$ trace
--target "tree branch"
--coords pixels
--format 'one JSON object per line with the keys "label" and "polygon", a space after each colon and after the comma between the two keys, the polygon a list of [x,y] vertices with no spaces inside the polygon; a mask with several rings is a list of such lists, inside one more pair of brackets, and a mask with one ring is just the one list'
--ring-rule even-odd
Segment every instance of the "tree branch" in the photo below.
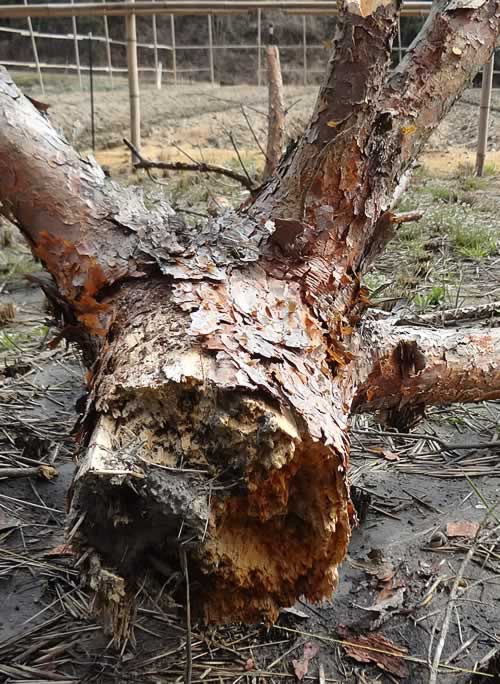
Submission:
{"label": "tree branch", "polygon": [[192,162],[194,163],[153,161],[145,158],[132,143],[125,139],[123,139],[124,144],[130,149],[134,156],[138,161],[134,162],[134,168],[147,170],[156,169],[162,169],[180,171],[187,171],[207,173],[214,173],[228,177],[236,181],[252,192],[256,191],[256,186],[249,176],[241,174],[228,168],[200,161]]}
{"label": "tree branch", "polygon": [[107,329],[111,313],[99,297],[103,289],[125,278],[136,278],[152,270],[152,259],[147,250],[146,235],[156,232],[156,252],[160,246],[171,249],[177,245],[174,223],[183,224],[166,202],[152,210],[145,207],[141,189],[120,187],[106,178],[102,170],[91,157],[82,158],[52,126],[49,122],[18,89],[4,68],[0,66],[0,209],[17,224],[29,242],[33,251],[43,262],[57,283],[60,302],[66,303],[67,323],[83,325],[95,335],[102,336]]}
{"label": "tree branch", "polygon": [[[314,112],[307,128],[292,156],[281,165],[279,177],[263,194],[263,202],[272,202],[274,215],[317,223],[315,214],[320,204],[326,205],[327,215],[342,212],[344,204],[353,202],[357,160],[372,129],[375,110],[374,105],[384,84],[390,61],[391,43],[396,30],[399,1],[363,3],[359,0],[351,2],[344,0],[341,4],[332,54],[325,79],[319,93]],[[352,161],[351,166],[352,178],[340,177],[341,160],[347,164],[350,156]]]}
{"label": "tree branch", "polygon": [[439,325],[444,326],[448,323],[454,323],[458,321],[475,320],[491,318],[500,314],[500,302],[497,301],[480,305],[472,305],[459,308],[449,309],[418,315],[407,315],[395,322],[395,325],[422,325],[426,326],[433,325]]}
{"label": "tree branch", "polygon": [[435,6],[423,30],[398,68],[388,77],[390,50],[396,24],[398,6],[396,2],[372,3],[370,7],[353,2],[343,4],[329,70],[309,125],[294,152],[282,161],[277,177],[263,189],[253,208],[257,215],[266,213],[276,219],[288,219],[291,237],[297,233],[297,222],[301,223],[304,245],[301,252],[309,261],[312,282],[332,291],[336,286],[327,264],[338,261],[339,255],[345,253],[352,273],[361,272],[381,251],[394,234],[394,225],[387,214],[402,180],[426,141],[474,75],[489,58],[499,31],[498,0],[480,0],[472,3],[465,0],[451,0]]}
{"label": "tree branch", "polygon": [[484,329],[477,328],[429,329],[420,327],[400,326],[390,321],[372,321],[364,324],[357,342],[356,360],[357,390],[353,405],[353,411],[366,412],[427,404],[443,405],[458,402],[474,402],[500,398],[500,328]]}

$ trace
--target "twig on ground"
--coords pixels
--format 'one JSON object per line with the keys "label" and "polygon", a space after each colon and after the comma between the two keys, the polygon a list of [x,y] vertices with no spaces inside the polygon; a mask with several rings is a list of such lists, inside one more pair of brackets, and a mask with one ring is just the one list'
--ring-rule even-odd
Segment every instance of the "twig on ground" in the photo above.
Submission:
{"label": "twig on ground", "polygon": [[192,660],[192,640],[191,619],[190,596],[190,590],[188,564],[186,551],[182,543],[179,547],[179,552],[182,570],[184,575],[186,595],[186,663],[184,677],[184,684],[191,684],[193,663]]}
{"label": "twig on ground", "polygon": [[437,679],[442,653],[445,643],[450,625],[451,617],[457,598],[458,591],[465,572],[466,567],[471,560],[476,550],[482,530],[497,504],[489,508],[484,517],[481,523],[469,550],[462,562],[451,589],[441,629],[440,639],[439,639],[430,668],[429,684],[437,684]]}
{"label": "twig on ground", "polygon": [[7,478],[18,478],[36,476],[42,479],[50,480],[57,476],[57,470],[51,466],[45,465],[41,465],[36,467],[20,468],[0,468],[0,479]]}
{"label": "twig on ground", "polygon": [[500,315],[500,302],[494,302],[476,306],[468,306],[459,308],[449,309],[418,315],[405,316],[397,321],[395,325],[404,325],[409,324],[424,325],[454,323],[458,321],[485,319],[496,315]]}
{"label": "twig on ground", "polygon": [[242,167],[245,171],[245,175],[239,173],[228,168],[204,162],[199,162],[193,161],[192,163],[178,162],[168,162],[149,160],[143,157],[136,147],[126,139],[122,139],[124,143],[133,153],[138,160],[134,163],[134,169],[144,169],[149,172],[152,169],[162,169],[182,171],[189,171],[207,173],[213,173],[226,176],[238,182],[252,192],[256,190],[256,186],[246,171],[238,154]]}

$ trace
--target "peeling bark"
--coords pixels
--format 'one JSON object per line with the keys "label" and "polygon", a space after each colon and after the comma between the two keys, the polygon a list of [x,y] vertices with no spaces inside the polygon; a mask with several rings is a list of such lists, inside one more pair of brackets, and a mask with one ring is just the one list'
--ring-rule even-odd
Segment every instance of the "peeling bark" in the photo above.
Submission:
{"label": "peeling bark", "polygon": [[62,332],[87,346],[89,397],[81,432],[82,456],[70,495],[69,525],[74,542],[93,550],[89,573],[101,604],[115,600],[108,616],[117,635],[124,636],[135,581],[147,568],[178,567],[179,543],[188,551],[190,574],[199,588],[199,606],[206,619],[216,621],[274,619],[280,606],[292,604],[300,594],[314,601],[331,594],[349,540],[351,508],[347,486],[348,444],[347,426],[350,411],[386,408],[394,401],[436,401],[438,389],[456,399],[485,398],[488,379],[495,394],[500,377],[486,360],[499,348],[495,335],[477,356],[487,337],[470,337],[466,371],[459,373],[465,350],[458,337],[446,337],[444,362],[436,334],[416,331],[407,342],[404,329],[358,324],[368,301],[359,280],[362,272],[398,226],[389,209],[417,151],[492,49],[498,29],[498,0],[475,0],[464,9],[454,1],[436,11],[402,66],[389,75],[389,53],[397,18],[397,2],[353,0],[342,7],[334,55],[311,122],[296,149],[283,159],[276,175],[249,204],[195,228],[187,225],[165,204],[148,211],[139,191],[120,189],[105,178],[93,160],[81,159],[17,90],[5,71],[0,71],[0,199],[3,211],[13,217],[57,283],[56,303],[67,328]]}

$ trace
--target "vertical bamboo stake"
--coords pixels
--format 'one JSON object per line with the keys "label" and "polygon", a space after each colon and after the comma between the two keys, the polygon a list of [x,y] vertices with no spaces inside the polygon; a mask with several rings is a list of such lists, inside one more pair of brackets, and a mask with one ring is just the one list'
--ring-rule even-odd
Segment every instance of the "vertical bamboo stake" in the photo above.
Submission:
{"label": "vertical bamboo stake", "polygon": [[257,83],[259,87],[261,84],[261,71],[262,67],[261,62],[261,27],[262,19],[261,15],[262,13],[260,8],[257,11]]}
{"label": "vertical bamboo stake", "polygon": [[90,97],[91,132],[92,146],[92,150],[95,151],[95,117],[94,94],[93,66],[93,54],[92,33],[88,33],[88,54]]}
{"label": "vertical bamboo stake", "polygon": [[495,51],[493,51],[490,61],[483,66],[482,79],[482,86],[480,107],[479,124],[477,152],[476,159],[476,176],[483,176],[484,165],[486,156],[488,137],[489,117],[490,111],[494,64]]}
{"label": "vertical bamboo stake", "polygon": [[[27,17],[27,21],[28,27],[30,34],[34,58],[39,82],[42,95],[45,95],[44,85],[40,66],[38,53],[32,24],[31,17]],[[28,0],[24,0],[24,3],[27,7],[28,3]]]}
{"label": "vertical bamboo stake", "polygon": [[306,17],[307,16],[303,15],[302,20],[303,45],[303,83],[306,87],[308,78],[307,77],[307,30]]}
{"label": "vertical bamboo stake", "polygon": [[[138,149],[140,149],[141,140],[140,139],[140,109],[139,84],[137,54],[137,46],[136,17],[134,13],[126,17],[127,53],[128,75],[130,110],[131,143]],[[135,0],[130,1],[135,3]]]}
{"label": "vertical bamboo stake", "polygon": [[[79,48],[79,44],[77,30],[77,24],[76,17],[72,16],[72,21],[73,34],[74,42],[75,60],[79,82],[80,91],[83,92],[83,85],[81,71],[80,59]],[[71,4],[74,4],[74,0],[71,0]]]}
{"label": "vertical bamboo stake", "polygon": [[153,39],[154,59],[155,73],[158,74],[158,52],[157,29],[157,19],[156,15],[152,15],[152,21]]}
{"label": "vertical bamboo stake", "polygon": [[208,22],[208,26],[209,48],[209,60],[210,74],[211,84],[215,86],[214,67],[213,40],[212,31],[212,17],[210,14],[207,16]]}
{"label": "vertical bamboo stake", "polygon": [[266,154],[266,160],[263,177],[265,179],[273,175],[277,167],[282,154],[284,140],[285,122],[285,113],[282,76],[281,70],[279,49],[277,45],[269,45],[266,50],[267,66],[267,73],[269,93],[268,120],[268,130]]}
{"label": "vertical bamboo stake", "polygon": [[158,67],[156,71],[156,86],[157,90],[161,90],[162,84],[162,63],[161,60],[158,64]]}
{"label": "vertical bamboo stake", "polygon": [[177,74],[176,53],[176,43],[175,26],[175,22],[174,15],[170,15],[171,35],[172,57],[172,64],[174,85],[178,84],[177,83]]}
{"label": "vertical bamboo stake", "polygon": [[[103,18],[104,20],[104,31],[106,42],[106,51],[108,67],[109,74],[111,87],[113,88],[113,71],[111,53],[111,46],[110,42],[109,29],[108,18],[105,14]],[[106,2],[106,0],[101,1]]]}
{"label": "vertical bamboo stake", "polygon": [[398,44],[398,63],[401,63],[403,55],[402,52],[402,48],[401,27],[401,18],[399,14],[398,16],[398,24],[397,28]]}

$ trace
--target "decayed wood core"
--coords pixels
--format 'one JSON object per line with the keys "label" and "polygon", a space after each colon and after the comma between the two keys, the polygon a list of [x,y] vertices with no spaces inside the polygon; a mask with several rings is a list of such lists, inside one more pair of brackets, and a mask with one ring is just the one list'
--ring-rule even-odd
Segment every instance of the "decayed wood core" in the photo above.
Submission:
{"label": "decayed wood core", "polygon": [[70,526],[89,510],[73,539],[97,550],[108,567],[118,568],[126,578],[137,579],[153,558],[178,566],[178,543],[187,542],[205,618],[212,621],[275,619],[280,606],[292,603],[299,592],[314,601],[334,591],[338,565],[345,553],[350,527],[343,460],[331,448],[310,438],[306,423],[295,413],[262,393],[235,387],[238,368],[228,363],[223,381],[216,360],[188,334],[191,318],[168,303],[166,286],[160,281],[153,287],[132,286],[137,292],[124,291],[114,305],[124,304],[115,319],[93,383],[92,405],[99,418],[73,486]]}

